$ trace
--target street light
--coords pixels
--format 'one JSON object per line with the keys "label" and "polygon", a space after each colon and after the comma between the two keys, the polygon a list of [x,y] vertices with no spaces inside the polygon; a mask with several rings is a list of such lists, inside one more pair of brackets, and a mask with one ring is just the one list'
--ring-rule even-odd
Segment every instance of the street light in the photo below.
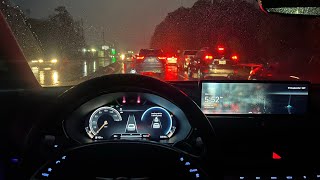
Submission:
{"label": "street light", "polygon": [[56,59],[52,59],[51,62],[52,63],[54,64],[58,62],[58,60]]}
{"label": "street light", "polygon": [[91,52],[96,52],[97,50],[93,48],[92,47]]}
{"label": "street light", "polygon": [[124,60],[126,56],[124,55],[126,54],[121,54],[120,56],[121,60]]}
{"label": "street light", "polygon": [[104,46],[106,45],[102,46],[102,50],[107,50],[111,47],[107,46]]}

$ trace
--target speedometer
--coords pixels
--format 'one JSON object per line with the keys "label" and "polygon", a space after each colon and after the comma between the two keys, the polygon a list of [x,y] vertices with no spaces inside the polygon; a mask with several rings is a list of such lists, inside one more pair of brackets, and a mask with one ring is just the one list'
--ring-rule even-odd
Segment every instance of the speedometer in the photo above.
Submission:
{"label": "speedometer", "polygon": [[[106,129],[113,124],[117,123],[122,121],[122,118],[119,112],[115,109],[111,107],[106,106],[104,107],[98,108],[98,109],[94,111],[90,117],[89,122],[89,124],[86,130],[87,133],[90,138],[101,139],[103,139],[103,137],[108,136]],[[112,135],[111,133],[110,137]]]}

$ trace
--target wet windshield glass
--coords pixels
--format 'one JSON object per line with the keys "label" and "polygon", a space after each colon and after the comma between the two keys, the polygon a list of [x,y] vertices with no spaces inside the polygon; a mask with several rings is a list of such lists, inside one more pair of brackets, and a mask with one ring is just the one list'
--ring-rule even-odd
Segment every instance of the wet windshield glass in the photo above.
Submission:
{"label": "wet windshield glass", "polygon": [[255,0],[151,0],[43,0],[0,0],[0,8],[15,35],[36,78],[42,86],[62,86],[75,85],[92,78],[110,74],[133,73],[156,77],[166,81],[187,81],[203,79],[260,80],[305,80],[315,82],[320,82],[320,35],[320,18],[294,17],[288,17],[266,14],[260,10]]}

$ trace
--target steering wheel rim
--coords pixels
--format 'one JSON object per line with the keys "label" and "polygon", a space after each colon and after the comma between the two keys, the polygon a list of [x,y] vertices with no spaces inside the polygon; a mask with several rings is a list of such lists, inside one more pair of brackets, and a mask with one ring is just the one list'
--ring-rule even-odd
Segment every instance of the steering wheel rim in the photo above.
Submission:
{"label": "steering wheel rim", "polygon": [[[170,101],[179,107],[186,115],[191,125],[194,129],[200,129],[199,133],[206,147],[206,156],[202,160],[202,165],[205,172],[211,177],[220,177],[221,171],[217,170],[215,164],[220,162],[219,151],[215,134],[212,125],[196,104],[186,94],[167,83],[160,80],[145,76],[129,74],[113,74],[92,79],[79,84],[71,88],[62,94],[58,99],[59,111],[61,112],[58,119],[64,119],[70,113],[82,104],[91,99],[100,95],[115,92],[123,92],[135,90],[144,90],[162,97]],[[43,124],[38,126],[35,130],[43,126]],[[214,167],[215,169],[209,169]]]}

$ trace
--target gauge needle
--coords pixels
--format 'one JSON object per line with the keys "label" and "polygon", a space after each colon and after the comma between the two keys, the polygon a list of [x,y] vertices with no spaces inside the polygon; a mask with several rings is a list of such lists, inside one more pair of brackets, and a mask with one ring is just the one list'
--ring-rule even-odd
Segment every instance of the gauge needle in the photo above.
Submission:
{"label": "gauge needle", "polygon": [[104,127],[108,125],[108,122],[106,121],[105,120],[103,124],[96,132],[97,135]]}

